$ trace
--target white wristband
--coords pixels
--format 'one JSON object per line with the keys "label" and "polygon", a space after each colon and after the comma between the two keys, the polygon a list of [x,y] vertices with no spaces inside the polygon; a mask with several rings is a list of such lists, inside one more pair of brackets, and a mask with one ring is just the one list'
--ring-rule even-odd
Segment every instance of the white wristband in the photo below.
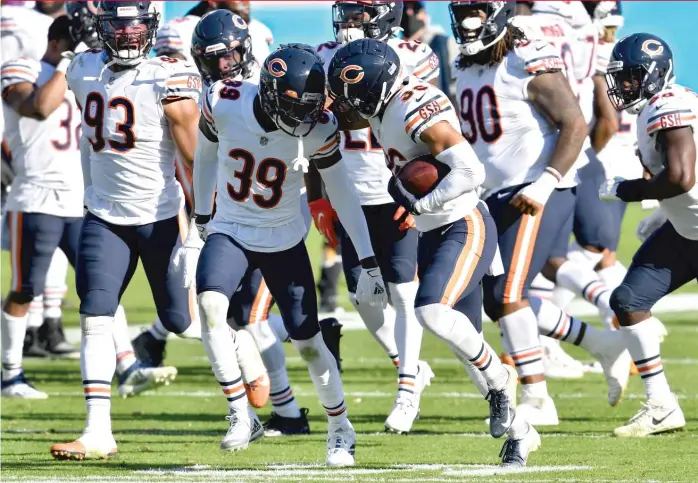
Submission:
{"label": "white wristband", "polygon": [[72,60],[72,59],[67,58],[63,57],[59,62],[56,67],[56,71],[65,74]]}

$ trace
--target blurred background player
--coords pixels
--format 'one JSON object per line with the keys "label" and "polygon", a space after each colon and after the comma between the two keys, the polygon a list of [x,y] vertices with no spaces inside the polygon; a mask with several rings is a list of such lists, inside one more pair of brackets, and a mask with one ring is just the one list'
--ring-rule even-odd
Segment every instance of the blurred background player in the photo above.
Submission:
{"label": "blurred background player", "polygon": [[660,299],[695,279],[698,274],[698,202],[696,146],[698,142],[698,95],[693,91],[675,83],[675,67],[671,47],[662,39],[652,34],[640,33],[624,37],[614,47],[607,69],[608,94],[615,108],[637,115],[639,157],[647,173],[646,177],[629,181],[617,176],[601,186],[600,195],[605,199],[628,201],[659,200],[660,210],[643,222],[642,236],[649,236],[635,254],[622,283],[613,293],[612,304],[620,325],[620,332],[626,341],[643,383],[647,399],[641,410],[625,425],[614,429],[614,435],[621,437],[640,437],[685,427],[685,419],[676,397],[668,385],[660,353],[660,331],[651,310]]}
{"label": "blurred background player", "polygon": [[[347,235],[340,230],[339,235],[335,234],[331,221],[335,219],[331,205],[317,190],[309,196],[311,211],[317,227],[330,244],[340,243],[342,247],[342,261],[350,299],[371,333],[398,369],[398,390],[394,404],[385,422],[386,429],[400,433],[409,432],[418,415],[420,397],[424,388],[430,384],[433,372],[427,363],[419,360],[423,332],[414,312],[414,301],[418,287],[416,276],[418,233],[413,229],[413,220],[398,220],[395,213],[400,208],[386,190],[391,171],[386,167],[382,148],[370,128],[342,131],[340,150],[343,160],[351,168],[347,171],[359,196],[372,240],[372,244],[390,292],[391,309],[357,304],[353,299],[361,270],[356,251]],[[392,46],[400,57],[404,76],[413,75],[433,84],[438,83],[439,59],[426,44],[396,38],[403,13],[402,2],[373,1],[357,2],[338,1],[331,7],[336,41],[319,45],[316,50],[328,69],[333,55],[344,45],[353,40],[364,38],[373,38]]]}

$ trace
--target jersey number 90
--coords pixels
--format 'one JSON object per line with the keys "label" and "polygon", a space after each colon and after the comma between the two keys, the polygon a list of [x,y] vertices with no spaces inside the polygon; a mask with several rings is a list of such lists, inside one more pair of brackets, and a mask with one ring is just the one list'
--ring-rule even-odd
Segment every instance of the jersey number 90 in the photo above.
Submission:
{"label": "jersey number 90", "polygon": [[[478,132],[480,138],[486,143],[490,144],[495,142],[502,136],[502,130],[496,95],[492,87],[484,84],[476,94],[473,90],[467,88],[462,91],[460,99],[460,115],[463,125],[468,124],[469,128],[467,132],[464,130],[463,135],[470,144],[475,144],[478,139]],[[487,108],[488,112],[484,112]]]}

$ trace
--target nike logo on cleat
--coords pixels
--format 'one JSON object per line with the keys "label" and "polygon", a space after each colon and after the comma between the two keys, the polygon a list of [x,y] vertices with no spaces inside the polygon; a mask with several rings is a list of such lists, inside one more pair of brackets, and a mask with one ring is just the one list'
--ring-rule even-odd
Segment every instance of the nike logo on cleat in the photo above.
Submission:
{"label": "nike logo on cleat", "polygon": [[662,418],[660,419],[652,418],[652,424],[656,426],[659,425],[665,421],[669,416],[675,412],[675,409],[674,409]]}

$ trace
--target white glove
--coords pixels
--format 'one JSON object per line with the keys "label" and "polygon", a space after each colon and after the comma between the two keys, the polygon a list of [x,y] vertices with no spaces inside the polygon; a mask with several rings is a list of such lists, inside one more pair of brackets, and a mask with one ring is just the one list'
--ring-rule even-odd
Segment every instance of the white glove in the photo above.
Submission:
{"label": "white glove", "polygon": [[544,207],[552,193],[560,182],[554,175],[547,171],[545,171],[536,181],[523,188],[518,194],[526,197],[538,203]]}
{"label": "white glove", "polygon": [[56,67],[56,71],[65,74],[69,66],[74,58],[76,54],[71,51],[65,51],[61,53],[61,59]]}
{"label": "white glove", "polygon": [[644,242],[660,227],[667,221],[666,215],[660,210],[654,212],[640,222],[636,230],[636,236],[640,241]]}
{"label": "white glove", "polygon": [[196,218],[191,218],[188,234],[182,245],[178,248],[173,261],[173,268],[176,274],[181,274],[184,282],[184,287],[188,289],[195,285],[196,271],[200,252],[204,245],[205,233],[205,225],[200,225],[196,224]]}
{"label": "white glove", "polygon": [[615,177],[611,179],[607,179],[604,183],[602,183],[599,189],[599,199],[606,201],[619,201],[619,199],[616,195],[617,186],[622,182],[626,180],[621,177]]}
{"label": "white glove", "polygon": [[366,304],[372,307],[379,303],[384,309],[387,305],[387,293],[380,269],[378,267],[367,269],[362,268],[358,281],[355,296],[357,304]]}
{"label": "white glove", "polygon": [[652,210],[657,209],[661,206],[660,205],[658,200],[649,199],[651,200],[642,200],[641,203],[641,209],[644,210]]}

